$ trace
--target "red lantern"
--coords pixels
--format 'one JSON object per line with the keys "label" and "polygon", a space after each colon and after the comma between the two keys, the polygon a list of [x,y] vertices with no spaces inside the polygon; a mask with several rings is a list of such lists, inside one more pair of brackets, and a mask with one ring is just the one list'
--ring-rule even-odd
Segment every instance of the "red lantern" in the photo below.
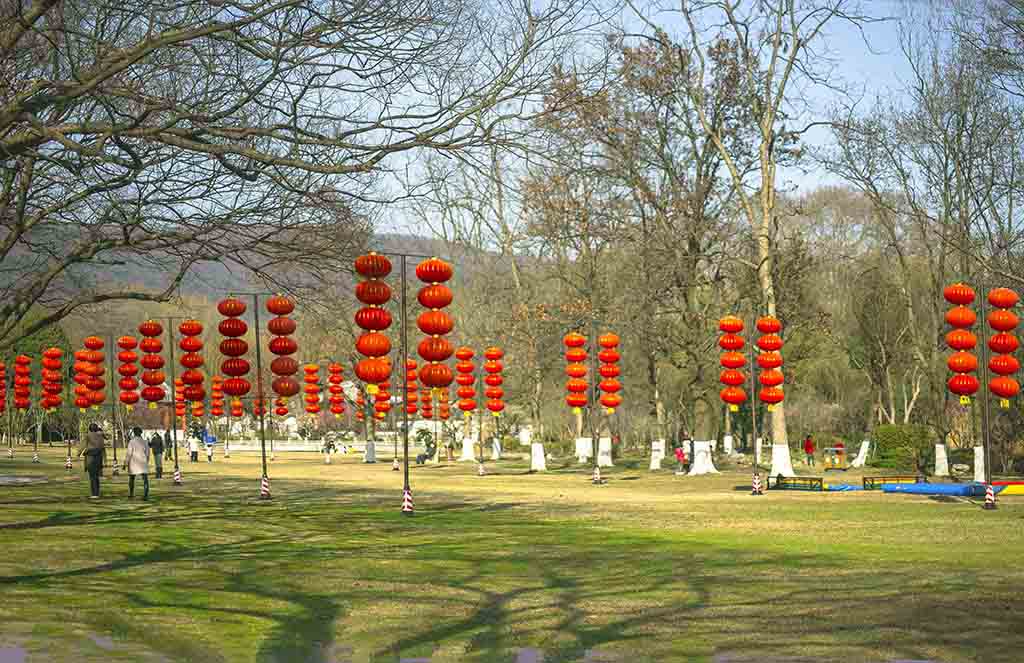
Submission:
{"label": "red lantern", "polygon": [[727,386],[720,391],[720,399],[731,406],[737,406],[746,401],[746,394],[744,390],[737,386]]}
{"label": "red lantern", "polygon": [[609,378],[618,377],[620,374],[620,367],[616,364],[600,364],[598,371],[600,376],[604,378]]}
{"label": "red lantern", "polygon": [[445,285],[439,283],[435,283],[430,285],[425,286],[418,291],[417,299],[424,308],[431,309],[441,309],[451,304],[453,299],[453,294],[450,288]]}
{"label": "red lantern", "polygon": [[267,326],[270,333],[276,336],[288,336],[292,334],[296,331],[296,325],[295,321],[287,317],[275,317],[270,320]]}
{"label": "red lantern", "polygon": [[127,351],[134,350],[138,345],[138,341],[134,337],[127,335],[118,338],[117,345],[123,350]]}
{"label": "red lantern", "polygon": [[946,342],[949,347],[955,350],[964,351],[972,349],[976,346],[977,342],[976,336],[972,332],[961,329],[955,329],[946,334]]}
{"label": "red lantern", "polygon": [[569,377],[582,378],[587,375],[587,369],[585,365],[580,363],[571,363],[567,365],[565,372]]}
{"label": "red lantern", "polygon": [[181,357],[180,363],[184,367],[190,369],[196,369],[202,366],[204,362],[202,356],[196,353],[187,353]]}
{"label": "red lantern", "polygon": [[498,386],[503,384],[503,377],[499,374],[493,373],[485,376],[483,381],[489,386]]}
{"label": "red lantern", "polygon": [[952,372],[961,373],[966,373],[975,371],[978,366],[978,361],[974,354],[960,351],[951,355],[947,361],[947,366]]}
{"label": "red lantern", "polygon": [[299,393],[300,389],[299,383],[290,377],[277,377],[272,383],[272,389],[277,395],[283,398],[289,398],[294,396]]}
{"label": "red lantern", "polygon": [[963,397],[969,396],[975,393],[978,389],[980,385],[978,378],[973,375],[960,373],[953,375],[947,382],[948,389],[953,393]]}
{"label": "red lantern", "polygon": [[989,340],[988,343],[989,348],[994,352],[1002,354],[1006,354],[1014,352],[1019,346],[1019,340],[1012,334],[1004,332],[994,334]]}
{"label": "red lantern", "polygon": [[141,394],[142,399],[150,403],[150,407],[156,408],[156,402],[163,400],[165,396],[165,390],[159,386],[148,386],[142,389]]}
{"label": "red lantern", "polygon": [[298,362],[291,357],[285,356],[281,356],[274,359],[271,363],[270,367],[273,374],[279,376],[288,376],[296,374],[299,368]]}
{"label": "red lantern", "polygon": [[104,342],[102,338],[95,336],[90,336],[84,339],[84,345],[86,349],[93,351],[97,351],[103,349],[104,346]]}
{"label": "red lantern", "polygon": [[621,405],[622,401],[622,397],[616,393],[605,393],[600,398],[600,403],[608,410],[614,411],[613,410]]}
{"label": "red lantern", "polygon": [[283,336],[276,337],[269,343],[269,349],[274,355],[285,356],[293,354],[297,351],[298,347],[296,342],[289,337]]}
{"label": "red lantern", "polygon": [[420,369],[419,376],[420,382],[426,386],[432,388],[440,388],[449,386],[453,380],[453,374],[446,364],[428,363]]}
{"label": "red lantern", "polygon": [[1017,315],[1010,311],[1002,309],[997,309],[990,312],[988,316],[988,320],[989,326],[997,331],[1004,332],[1008,332],[1016,328],[1019,323],[1019,319]]}
{"label": "red lantern", "polygon": [[225,380],[222,386],[223,393],[233,397],[240,397],[245,395],[250,391],[251,387],[249,381],[241,378],[230,378]]}
{"label": "red lantern", "polygon": [[744,329],[744,323],[739,317],[732,315],[728,315],[721,318],[719,322],[719,330],[727,334],[737,334]]}
{"label": "red lantern", "polygon": [[759,367],[765,369],[776,369],[782,366],[783,362],[782,355],[778,352],[766,352],[758,354],[757,361]]}
{"label": "red lantern", "polygon": [[447,282],[453,275],[453,271],[452,266],[438,258],[434,257],[421,262],[416,268],[416,275],[422,281],[430,284]]}
{"label": "red lantern", "polygon": [[185,336],[197,336],[202,333],[203,329],[202,325],[196,320],[184,320],[179,326],[179,332]]}
{"label": "red lantern", "polygon": [[266,308],[268,312],[276,316],[286,316],[293,312],[295,307],[294,303],[289,299],[281,295],[277,295],[267,299],[266,304]]}
{"label": "red lantern", "polygon": [[233,358],[241,357],[248,352],[248,344],[243,340],[236,338],[224,338],[218,346],[222,355]]}
{"label": "red lantern", "polygon": [[989,291],[988,298],[989,303],[996,308],[1005,309],[1013,308],[1019,301],[1019,297],[1016,292],[1008,288],[1000,287]]}
{"label": "red lantern", "polygon": [[438,310],[432,310],[421,313],[417,320],[418,328],[425,334],[432,336],[438,336],[447,334],[452,331],[454,324],[453,320],[446,312]]}
{"label": "red lantern", "polygon": [[1020,391],[1020,386],[1018,382],[1012,378],[1005,376],[1000,376],[989,381],[989,388],[992,393],[1002,399],[1009,399],[1018,395]]}
{"label": "red lantern", "polygon": [[770,370],[763,371],[758,378],[761,385],[768,387],[777,387],[784,383],[784,377],[781,371],[774,369],[768,369]]}
{"label": "red lantern", "polygon": [[618,335],[610,332],[599,335],[598,342],[599,346],[606,349],[611,349],[618,346],[620,342]]}
{"label": "red lantern", "polygon": [[761,390],[759,394],[759,399],[770,407],[771,407],[783,401],[784,395],[783,390],[778,387],[766,387]]}
{"label": "red lantern", "polygon": [[779,351],[783,346],[783,340],[778,334],[767,334],[760,337],[757,342],[757,346],[762,350],[768,352],[772,352]]}
{"label": "red lantern", "polygon": [[969,328],[975,324],[977,317],[972,309],[962,306],[958,306],[946,312],[945,319],[948,324],[956,328]]}
{"label": "red lantern", "polygon": [[248,330],[248,326],[245,321],[235,318],[226,318],[219,323],[218,330],[221,335],[230,338],[237,338],[246,334]]}
{"label": "red lantern", "polygon": [[146,353],[153,354],[160,353],[163,349],[163,343],[158,338],[150,337],[146,337],[140,343],[140,350]]}
{"label": "red lantern", "polygon": [[757,319],[756,326],[757,330],[763,334],[778,334],[782,328],[781,322],[773,316],[764,316]]}
{"label": "red lantern", "polygon": [[989,363],[989,369],[995,374],[1003,376],[1010,375],[1020,370],[1020,363],[1013,355],[1005,354],[991,356]]}
{"label": "red lantern", "polygon": [[238,299],[229,296],[218,304],[218,309],[219,313],[227,318],[237,318],[244,314],[247,308],[245,303]]}
{"label": "red lantern", "polygon": [[736,352],[725,352],[721,355],[720,362],[723,367],[731,369],[739,369],[745,366],[747,362],[746,358],[742,353]]}
{"label": "red lantern", "polygon": [[975,291],[966,285],[961,283],[957,283],[946,287],[943,294],[946,300],[950,303],[956,305],[967,305],[973,302],[975,298]]}
{"label": "red lantern", "polygon": [[565,336],[563,340],[566,347],[573,348],[582,348],[586,343],[586,337],[576,332],[571,332]]}
{"label": "red lantern", "polygon": [[390,260],[386,256],[373,252],[356,258],[355,267],[356,272],[366,278],[375,279],[383,278],[391,273],[392,267]]}
{"label": "red lantern", "polygon": [[580,348],[573,347],[566,351],[565,357],[568,362],[575,363],[581,363],[587,360],[587,352]]}
{"label": "red lantern", "polygon": [[602,380],[598,385],[600,390],[607,393],[615,393],[621,390],[622,386],[620,382],[615,378]]}
{"label": "red lantern", "polygon": [[358,327],[366,330],[375,331],[380,331],[389,328],[392,323],[392,316],[387,310],[379,307],[372,306],[362,308],[355,314],[355,321]]}
{"label": "red lantern", "polygon": [[361,381],[371,384],[377,384],[387,379],[390,375],[390,364],[385,360],[378,358],[368,358],[359,361],[356,365],[355,370],[356,375]]}
{"label": "red lantern", "polygon": [[734,352],[741,350],[744,347],[745,343],[742,337],[738,335],[730,333],[726,333],[721,336],[719,340],[719,346],[724,350]]}
{"label": "red lantern", "polygon": [[567,405],[573,408],[581,408],[587,406],[588,402],[588,398],[586,394],[574,393],[568,393],[565,400]]}
{"label": "red lantern", "polygon": [[746,379],[743,373],[734,369],[725,369],[720,374],[720,383],[730,386],[740,386],[745,383]]}
{"label": "red lantern", "polygon": [[574,378],[566,381],[566,390],[571,393],[586,393],[588,388],[588,384],[585,380]]}
{"label": "red lantern", "polygon": [[250,364],[247,360],[239,358],[231,358],[222,362],[221,367],[221,371],[226,375],[233,377],[242,377],[248,374],[251,368]]}
{"label": "red lantern", "polygon": [[598,352],[598,360],[604,363],[617,363],[621,359],[621,355],[617,350],[611,349],[606,349]]}
{"label": "red lantern", "polygon": [[422,340],[419,344],[418,349],[418,353],[420,357],[429,362],[441,362],[446,360],[452,355],[453,351],[451,343],[442,337],[429,337]]}
{"label": "red lantern", "polygon": [[487,409],[496,415],[501,413],[505,408],[505,404],[500,400],[488,400],[486,404]]}
{"label": "red lantern", "polygon": [[187,353],[192,353],[200,351],[203,347],[203,342],[198,337],[190,336],[185,336],[179,343],[179,348]]}
{"label": "red lantern", "polygon": [[379,306],[388,302],[391,297],[391,289],[386,283],[374,280],[360,282],[356,287],[355,293],[358,300],[365,304],[373,306]]}

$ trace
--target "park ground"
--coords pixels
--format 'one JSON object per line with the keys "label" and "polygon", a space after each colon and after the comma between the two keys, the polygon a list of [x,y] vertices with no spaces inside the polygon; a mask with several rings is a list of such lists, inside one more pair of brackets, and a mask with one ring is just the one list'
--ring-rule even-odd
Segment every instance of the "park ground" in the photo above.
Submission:
{"label": "park ground", "polygon": [[67,473],[60,450],[45,450],[38,466],[24,450],[14,460],[0,459],[0,475],[46,476],[46,483],[0,488],[0,660],[48,661],[331,662],[474,661],[710,661],[740,663],[796,661],[887,662],[899,660],[1017,662],[1024,660],[1023,498],[1004,497],[997,511],[982,511],[979,500],[857,493],[772,493],[752,498],[746,469],[698,479],[648,472],[644,458],[619,460],[606,486],[590,486],[588,468],[553,463],[546,474],[530,475],[521,461],[489,463],[491,474],[481,479],[471,463],[413,467],[414,518],[400,516],[401,476],[386,462],[366,466],[353,457],[326,466],[316,454],[279,454],[270,467],[273,501],[258,500],[259,459],[254,454],[183,466],[185,484],[174,488],[169,477],[154,482],[151,501],[127,500],[127,478],[106,479],[101,500],[90,501],[80,465]]}

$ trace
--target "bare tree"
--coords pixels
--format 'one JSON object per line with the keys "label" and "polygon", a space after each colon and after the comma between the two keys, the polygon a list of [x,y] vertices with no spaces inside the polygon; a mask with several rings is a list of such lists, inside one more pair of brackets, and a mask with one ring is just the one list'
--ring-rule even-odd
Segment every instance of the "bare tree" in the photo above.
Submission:
{"label": "bare tree", "polygon": [[[461,0],[301,2],[294,0],[212,3],[190,0],[171,6],[149,0],[72,4],[51,0],[28,4],[9,0],[0,5],[5,27],[0,33],[0,211],[3,303],[0,307],[0,344],[9,344],[26,312],[39,305],[48,312],[32,326],[50,324],[83,305],[117,299],[163,300],[171,296],[194,263],[223,260],[273,280],[303,272],[315,278],[344,264],[369,229],[361,205],[390,197],[377,185],[400,156],[434,151],[452,154],[491,144],[503,123],[527,120],[535,110],[528,99],[547,77],[588,5],[558,0],[537,11],[514,0],[477,3]],[[153,284],[145,290],[119,288],[104,271],[117,263],[151,273]],[[499,105],[504,111],[480,122],[481,113]]]}

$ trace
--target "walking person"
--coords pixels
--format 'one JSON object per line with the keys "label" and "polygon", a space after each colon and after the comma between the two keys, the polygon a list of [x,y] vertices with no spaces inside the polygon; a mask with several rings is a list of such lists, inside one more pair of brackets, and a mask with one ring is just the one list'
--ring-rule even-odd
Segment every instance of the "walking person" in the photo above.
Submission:
{"label": "walking person", "polygon": [[84,441],[78,453],[80,457],[84,455],[85,459],[85,469],[90,479],[90,499],[98,499],[100,495],[100,477],[103,467],[105,451],[105,438],[97,423],[91,423]]}
{"label": "walking person", "polygon": [[208,433],[204,433],[207,459],[208,463],[212,463],[213,461],[214,446],[216,442],[216,438]]}
{"label": "walking person", "polygon": [[136,476],[141,476],[144,490],[143,500],[148,501],[149,490],[148,467],[149,446],[142,437],[142,429],[135,426],[132,430],[132,436],[128,443],[125,456],[124,467],[129,472],[129,498],[134,498]]}
{"label": "walking person", "polygon": [[162,436],[158,432],[153,434],[149,443],[149,449],[151,450],[155,466],[155,478],[158,479],[162,478],[163,464],[163,458],[165,449]]}
{"label": "walking person", "polygon": [[163,439],[165,452],[165,460],[172,461],[173,459],[173,438],[171,433],[169,430],[165,430]]}
{"label": "walking person", "polygon": [[803,448],[806,458],[806,462],[808,466],[813,467],[815,464],[814,457],[815,449],[815,445],[811,435],[808,434],[803,441]]}
{"label": "walking person", "polygon": [[198,462],[198,454],[199,450],[198,441],[194,434],[190,436],[188,441],[190,457],[190,462]]}

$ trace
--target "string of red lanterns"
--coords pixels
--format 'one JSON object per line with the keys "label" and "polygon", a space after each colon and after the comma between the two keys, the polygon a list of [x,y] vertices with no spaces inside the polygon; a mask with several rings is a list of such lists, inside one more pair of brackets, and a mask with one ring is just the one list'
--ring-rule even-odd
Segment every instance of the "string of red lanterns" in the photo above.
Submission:
{"label": "string of red lanterns", "polygon": [[279,417],[286,417],[289,413],[288,402],[285,398],[277,397],[274,403],[275,407],[275,415]]}
{"label": "string of red lanterns", "polygon": [[63,386],[62,362],[63,352],[60,348],[51,347],[42,352],[41,389],[40,407],[45,411],[53,412],[61,406]]}
{"label": "string of red lanterns", "polygon": [[0,414],[5,413],[7,406],[7,368],[6,363],[0,361]]}
{"label": "string of red lanterns", "polygon": [[563,342],[566,347],[565,357],[568,362],[565,371],[568,378],[566,385],[567,394],[565,400],[567,405],[571,407],[574,414],[579,414],[583,408],[589,404],[589,384],[586,378],[588,371],[584,362],[587,360],[588,354],[584,347],[587,340],[585,336],[576,332],[571,332],[564,337]]}
{"label": "string of red lanterns", "polygon": [[328,390],[330,395],[328,399],[330,406],[330,411],[336,418],[340,418],[345,411],[345,404],[342,384],[344,380],[343,373],[343,365],[333,362],[328,365]]}
{"label": "string of red lanterns", "polygon": [[24,411],[29,409],[31,405],[31,387],[32,383],[31,370],[32,359],[26,355],[22,354],[15,357],[14,378],[14,408],[20,411]]}
{"label": "string of red lanterns", "polygon": [[484,350],[485,361],[482,367],[487,374],[484,379],[486,386],[484,394],[487,399],[485,406],[495,417],[500,416],[505,407],[504,396],[502,372],[504,368],[502,361],[504,354],[503,350],[497,347],[490,347]]}
{"label": "string of red lanterns", "polygon": [[730,411],[738,411],[740,405],[746,401],[747,395],[742,386],[746,381],[746,377],[740,369],[746,364],[746,360],[741,351],[746,344],[740,333],[744,328],[744,323],[738,316],[728,315],[719,320],[719,329],[722,333],[717,344],[723,351],[720,360],[723,369],[720,374],[720,382],[726,386],[720,391],[720,399],[727,404]]}
{"label": "string of red lanterns", "polygon": [[416,298],[424,308],[429,309],[418,316],[417,325],[421,332],[428,336],[418,344],[418,354],[427,363],[419,369],[419,382],[432,390],[447,387],[453,382],[453,372],[444,362],[452,356],[454,350],[450,342],[443,337],[450,333],[454,327],[454,321],[443,309],[451,304],[453,298],[451,290],[444,284],[452,278],[453,270],[450,264],[436,257],[432,257],[421,262],[416,268],[416,276],[426,285],[419,290]]}
{"label": "string of red lanterns", "polygon": [[186,401],[193,404],[193,415],[195,415],[197,401],[200,405],[205,398],[204,375],[199,369],[203,364],[203,359],[199,353],[203,347],[203,343],[199,336],[203,330],[202,324],[195,320],[186,320],[180,323],[178,330],[182,337],[179,343],[179,347],[184,353],[178,361],[185,370],[180,377],[185,386],[184,397]]}
{"label": "string of red lanterns", "polygon": [[321,392],[319,370],[319,364],[313,363],[309,363],[303,367],[304,375],[303,379],[305,384],[304,389],[305,411],[314,417],[319,414],[321,410],[320,404],[320,396]]}
{"label": "string of red lanterns", "polygon": [[423,418],[427,420],[432,420],[434,415],[433,406],[433,395],[430,388],[423,386],[425,387],[421,387],[420,396],[421,409],[420,413]]}
{"label": "string of red lanterns", "polygon": [[183,430],[186,424],[187,404],[184,394],[185,385],[179,376],[174,382],[174,393],[175,415],[180,421],[180,426]]}
{"label": "string of red lanterns", "polygon": [[225,403],[223,387],[224,379],[221,375],[215,374],[211,379],[211,389],[210,414],[212,417],[219,418],[224,416],[224,407]]}
{"label": "string of red lanterns", "polygon": [[[219,352],[226,358],[221,361],[220,370],[227,377],[222,384],[223,393],[235,399],[239,399],[250,392],[251,384],[246,377],[251,369],[250,363],[242,357],[247,354],[249,347],[247,342],[241,338],[248,332],[248,324],[240,318],[247,310],[246,303],[233,297],[229,297],[218,303],[218,312],[225,317],[217,326],[222,339],[219,344]],[[231,401],[232,416],[243,416],[233,414],[236,401]]]}
{"label": "string of red lanterns", "polygon": [[391,298],[391,289],[382,279],[391,273],[392,267],[390,260],[385,256],[373,252],[357,257],[355,261],[355,271],[366,279],[357,284],[355,292],[357,299],[365,305],[355,315],[355,323],[364,331],[356,340],[356,349],[364,358],[357,362],[355,369],[356,376],[363,382],[372,393],[376,390],[375,386],[388,379],[391,373],[391,364],[385,357],[390,352],[391,344],[389,338],[382,332],[391,326],[392,320],[390,313],[383,307]]}
{"label": "string of red lanterns", "polygon": [[955,307],[946,313],[945,319],[954,329],[945,335],[946,344],[955,352],[947,359],[947,365],[954,374],[947,382],[947,388],[954,394],[959,396],[960,403],[966,405],[970,403],[970,397],[978,390],[980,383],[977,377],[971,374],[979,367],[976,356],[970,352],[977,344],[977,338],[969,329],[975,324],[977,316],[968,306],[976,299],[975,291],[965,284],[959,283],[944,288],[944,298]]}
{"label": "string of red lanterns", "polygon": [[[277,357],[270,364],[271,372],[276,376],[271,385],[273,392],[280,398],[288,399],[299,393],[300,387],[297,381],[292,377],[298,370],[298,362],[291,357],[298,349],[297,342],[290,336],[296,331],[296,322],[287,316],[294,311],[294,303],[289,299],[278,294],[266,300],[266,310],[274,316],[267,324],[267,329],[274,337],[269,344],[269,351]],[[258,417],[266,412],[264,405],[258,398],[253,401],[253,414]]]}
{"label": "string of red lanterns", "polygon": [[391,408],[391,396],[390,392],[391,384],[389,380],[385,380],[377,385],[376,391],[374,394],[374,417],[382,421]]}
{"label": "string of red lanterns", "polygon": [[449,420],[451,414],[450,403],[450,396],[449,387],[442,387],[439,391],[438,397],[439,403],[438,411],[439,419],[443,422]]}
{"label": "string of red lanterns", "polygon": [[103,377],[105,373],[104,362],[105,356],[102,351],[105,346],[103,339],[97,336],[90,336],[84,339],[84,344],[86,351],[83,356],[87,365],[84,372],[90,377],[86,383],[88,390],[87,396],[93,409],[97,409],[104,402],[106,397],[105,393],[106,383]]}
{"label": "string of red lanterns", "polygon": [[146,385],[140,393],[142,399],[147,401],[149,409],[155,409],[158,402],[163,400],[165,396],[163,385],[166,378],[160,369],[164,366],[164,361],[161,355],[163,344],[159,337],[163,334],[163,328],[161,324],[153,320],[148,320],[139,325],[138,332],[143,337],[139,344],[139,349],[143,354],[139,361],[144,370],[141,377],[142,383]]}
{"label": "string of red lanterns", "polygon": [[458,386],[456,392],[458,399],[457,406],[464,414],[465,419],[469,420],[477,407],[475,384],[476,379],[475,372],[475,365],[472,360],[475,354],[470,347],[460,347],[454,352],[457,362],[455,366],[456,372],[455,381]]}
{"label": "string of red lanterns", "polygon": [[782,330],[781,322],[773,316],[763,316],[756,321],[756,328],[761,334],[756,343],[761,352],[757,359],[759,366],[762,370],[759,376],[759,381],[762,387],[759,393],[759,399],[766,404],[768,411],[773,411],[775,407],[784,400],[784,392],[781,386],[784,381],[784,376],[780,369],[783,363],[780,351],[784,343],[782,338],[779,334]]}
{"label": "string of red lanterns", "polygon": [[599,383],[599,389],[602,393],[600,400],[601,405],[605,407],[607,414],[613,414],[616,408],[622,404],[622,397],[619,393],[623,387],[617,378],[620,374],[619,362],[622,358],[617,348],[621,342],[617,334],[609,332],[599,336],[598,344],[602,349],[597,356],[600,362],[599,373],[602,379]]}
{"label": "string of red lanterns", "polygon": [[417,363],[414,359],[410,358],[406,360],[405,385],[405,412],[410,415],[415,415],[418,410],[417,401],[418,403],[417,368]]}
{"label": "string of red lanterns", "polygon": [[[997,376],[989,381],[989,391],[999,397],[1001,408],[1009,408],[1009,399],[1020,394],[1020,384],[1011,375],[1020,370],[1020,363],[1012,353],[1016,348],[1016,339],[1012,334],[1019,324],[1019,317],[1010,310],[1020,301],[1017,293],[1007,288],[995,288],[988,293],[988,301],[995,309],[988,314],[988,325],[997,333],[989,339],[989,346],[995,353],[988,362],[988,369]],[[1011,336],[1013,343],[1002,337],[992,345],[996,337],[1003,334]]]}
{"label": "string of red lanterns", "polygon": [[127,411],[131,412],[140,399],[138,390],[140,384],[136,376],[139,370],[137,363],[139,356],[135,351],[138,346],[138,340],[134,337],[127,334],[118,338],[117,343],[119,348],[118,359],[119,364],[118,371],[120,376],[119,383],[119,401],[125,405]]}

